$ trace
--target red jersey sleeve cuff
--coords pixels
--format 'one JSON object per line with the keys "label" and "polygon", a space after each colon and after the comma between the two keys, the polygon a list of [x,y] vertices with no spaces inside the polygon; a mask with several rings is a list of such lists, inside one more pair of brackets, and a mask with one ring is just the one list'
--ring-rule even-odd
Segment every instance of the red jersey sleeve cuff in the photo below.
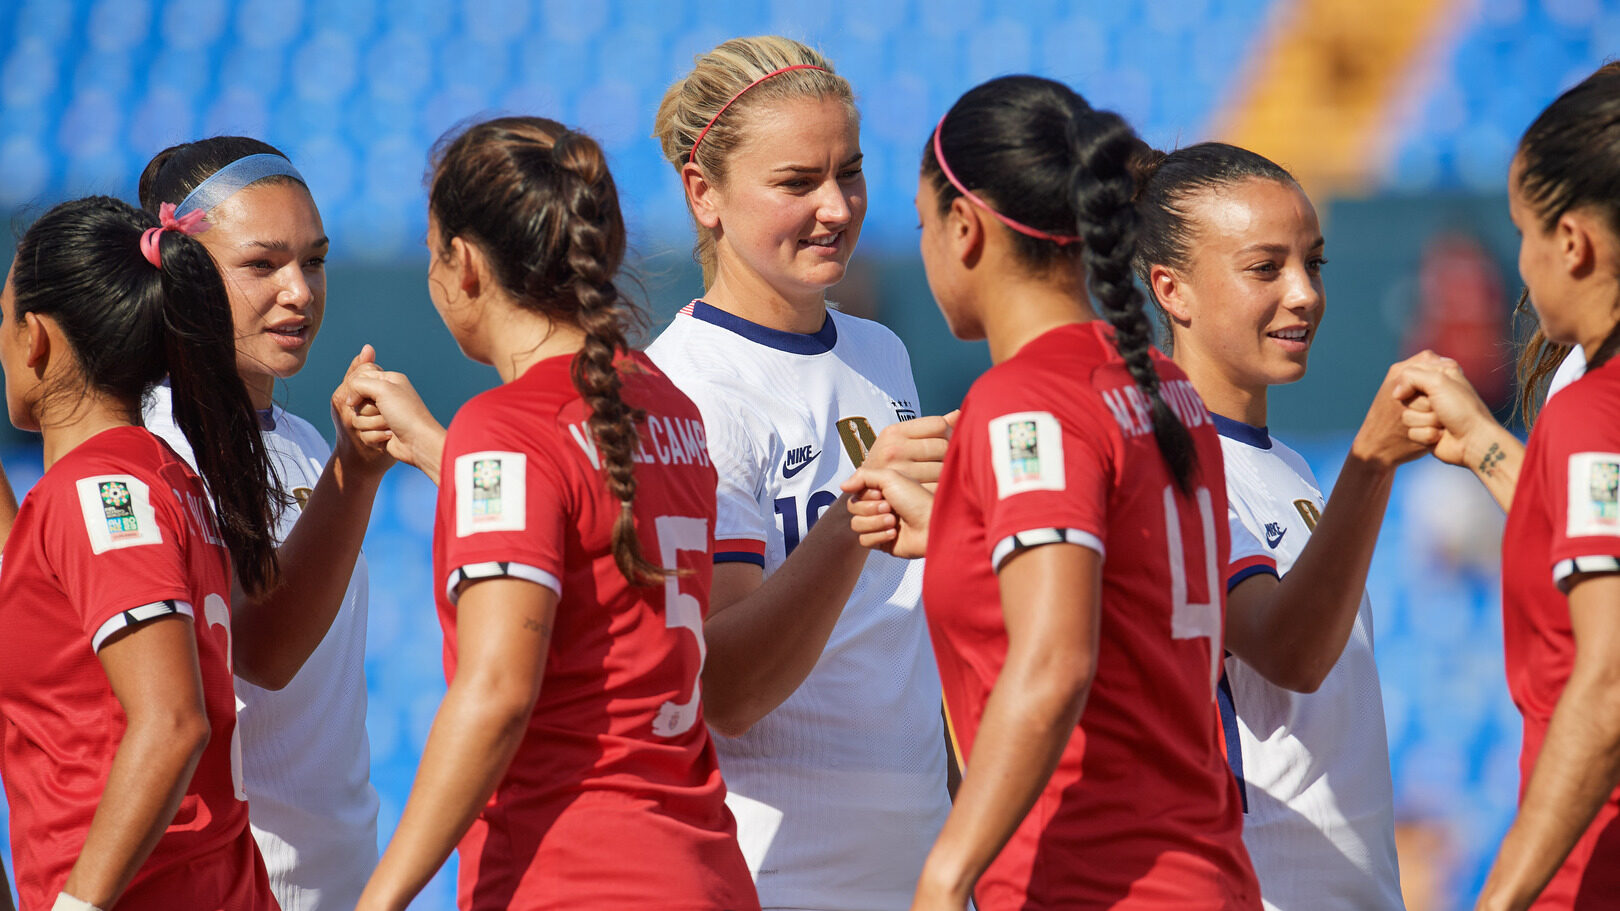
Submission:
{"label": "red jersey sleeve cuff", "polygon": [[1278,577],[1277,567],[1274,559],[1267,555],[1259,554],[1241,559],[1231,564],[1228,569],[1226,588],[1228,592],[1235,588],[1238,584],[1253,576],[1261,574],[1267,574],[1273,577]]}
{"label": "red jersey sleeve cuff", "polygon": [[1567,591],[1569,580],[1577,574],[1598,573],[1611,573],[1620,572],[1620,558],[1612,555],[1578,556],[1558,561],[1553,567],[1553,581],[1560,591]]}
{"label": "red jersey sleeve cuff", "polygon": [[92,637],[92,650],[98,652],[108,638],[119,631],[159,617],[177,614],[194,617],[194,609],[189,602],[174,600],[164,600],[121,611],[103,622]]}
{"label": "red jersey sleeve cuff", "polygon": [[1032,548],[1048,544],[1061,543],[1075,544],[1095,551],[1102,556],[1106,555],[1105,545],[1096,535],[1080,529],[1050,527],[1024,530],[1004,537],[993,548],[991,558],[993,571],[999,572],[1001,565],[1013,554]]}
{"label": "red jersey sleeve cuff", "polygon": [[748,539],[716,540],[713,559],[715,563],[741,562],[754,564],[763,568],[765,564],[764,557],[765,544],[762,540]]}

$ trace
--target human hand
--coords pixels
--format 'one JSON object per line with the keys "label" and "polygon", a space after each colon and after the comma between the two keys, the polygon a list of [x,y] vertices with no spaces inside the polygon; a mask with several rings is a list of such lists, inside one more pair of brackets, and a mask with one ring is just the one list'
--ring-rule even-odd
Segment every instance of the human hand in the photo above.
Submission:
{"label": "human hand", "polygon": [[1390,395],[1405,406],[1401,417],[1410,440],[1426,447],[1441,461],[1455,465],[1469,465],[1481,458],[1500,427],[1458,366],[1448,359],[1436,357],[1433,361],[1415,364],[1406,361]]}
{"label": "human hand", "polygon": [[846,506],[851,515],[851,529],[857,533],[861,546],[906,558],[917,558],[925,555],[933,498],[932,488],[892,469],[863,467],[842,484],[842,489],[851,495]]}
{"label": "human hand", "polygon": [[926,416],[889,425],[880,432],[858,468],[895,471],[932,491],[939,478],[950,435],[960,414],[959,409],[944,415]]}
{"label": "human hand", "polygon": [[390,456],[418,468],[437,485],[446,430],[427,408],[408,378],[403,373],[382,370],[373,364],[369,368],[354,372],[345,383],[357,406],[355,425],[368,439],[381,440]]}
{"label": "human hand", "polygon": [[388,451],[388,434],[367,427],[367,421],[362,414],[362,397],[354,391],[353,383],[356,378],[367,374],[380,372],[375,363],[375,351],[370,344],[364,346],[348,367],[343,380],[331,396],[331,413],[336,435],[336,455],[345,468],[379,476],[392,466],[396,458]]}
{"label": "human hand", "polygon": [[1445,373],[1452,370],[1461,375],[1456,362],[1429,351],[1423,351],[1390,367],[1352,443],[1351,456],[1386,470],[1421,457],[1429,448],[1429,444],[1413,438],[1403,418],[1404,412],[1414,404],[1404,402],[1395,395],[1410,368]]}

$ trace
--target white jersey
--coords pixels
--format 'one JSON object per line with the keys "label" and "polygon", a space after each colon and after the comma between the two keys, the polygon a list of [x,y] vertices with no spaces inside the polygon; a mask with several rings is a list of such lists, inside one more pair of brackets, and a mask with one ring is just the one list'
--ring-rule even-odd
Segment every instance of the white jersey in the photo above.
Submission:
{"label": "white jersey", "polygon": [[[1227,734],[1229,759],[1241,789],[1245,808],[1243,837],[1257,875],[1265,908],[1283,911],[1386,911],[1403,908],[1394,839],[1393,796],[1380,683],[1374,661],[1372,610],[1364,591],[1351,634],[1339,658],[1316,693],[1302,694],[1276,687],[1238,658],[1228,655],[1218,698]],[[1325,503],[1307,463],[1294,451],[1269,436],[1268,431],[1215,415],[1225,461],[1233,560],[1228,572],[1228,589],[1257,572],[1286,574],[1302,552]]]}
{"label": "white jersey", "polygon": [[[949,811],[940,685],[921,605],[922,564],[872,552],[813,672],[786,701],[739,738],[714,735],[743,851],[765,908],[867,911],[908,908],[924,860]],[[767,329],[698,301],[683,310],[647,351],[654,361],[700,408],[718,481],[715,561],[752,562],[772,574],[829,505],[883,426],[916,416],[917,397],[907,354],[897,336],[877,323],[830,311],[822,330],[808,335]]]}
{"label": "white jersey", "polygon": [[[235,678],[244,785],[248,796],[250,825],[268,869],[271,887],[283,911],[321,911],[353,908],[376,863],[378,797],[370,782],[369,745],[365,725],[367,699],[364,669],[368,576],[364,555],[359,556],[338,614],[321,643],[285,689],[272,692]],[[322,472],[330,451],[324,440],[309,423],[277,407],[264,414],[263,438],[283,492],[296,501],[281,511],[274,534],[278,544],[287,537]],[[195,468],[194,452],[172,417],[172,389],[165,383],[156,387],[144,410],[145,425]]]}
{"label": "white jersey", "polygon": [[1574,346],[1565,357],[1555,371],[1549,383],[1546,397],[1549,401],[1554,395],[1584,375],[1587,365],[1584,349],[1579,346]]}

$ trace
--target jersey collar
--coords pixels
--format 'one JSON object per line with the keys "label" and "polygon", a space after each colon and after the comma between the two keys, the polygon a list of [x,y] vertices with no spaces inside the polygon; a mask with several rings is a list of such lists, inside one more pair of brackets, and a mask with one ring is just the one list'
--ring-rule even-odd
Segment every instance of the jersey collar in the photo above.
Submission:
{"label": "jersey collar", "polygon": [[1224,417],[1211,412],[1211,417],[1215,427],[1220,436],[1230,439],[1261,450],[1268,450],[1273,447],[1267,426],[1258,427]]}
{"label": "jersey collar", "polygon": [[788,353],[802,355],[818,355],[832,350],[837,340],[836,324],[828,312],[820,329],[810,334],[790,332],[765,327],[714,307],[701,300],[693,300],[690,309],[691,316],[733,332],[759,344]]}

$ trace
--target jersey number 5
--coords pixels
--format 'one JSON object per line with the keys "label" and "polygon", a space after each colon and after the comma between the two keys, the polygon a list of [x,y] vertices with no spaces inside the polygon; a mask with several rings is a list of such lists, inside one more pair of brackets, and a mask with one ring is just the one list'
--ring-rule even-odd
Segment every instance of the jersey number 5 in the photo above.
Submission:
{"label": "jersey number 5", "polygon": [[[702,606],[698,599],[680,588],[681,576],[671,573],[664,578],[666,628],[688,628],[697,641],[699,657],[698,667],[692,682],[690,699],[684,703],[666,701],[660,708],[652,726],[653,734],[663,737],[673,737],[686,732],[696,723],[700,701],[700,676],[707,652],[702,627]],[[694,551],[705,554],[709,552],[709,533],[706,519],[677,516],[658,516],[655,521],[655,533],[659,543],[660,565],[672,569],[677,566],[678,551]]]}
{"label": "jersey number 5", "polygon": [[1210,692],[1213,700],[1222,662],[1219,566],[1216,551],[1215,526],[1211,495],[1206,487],[1196,488],[1195,496],[1201,520],[1207,602],[1190,604],[1188,592],[1188,561],[1183,542],[1179,512],[1174,489],[1166,485],[1163,494],[1173,610],[1172,617],[1172,637],[1178,639],[1207,638],[1210,657]]}

